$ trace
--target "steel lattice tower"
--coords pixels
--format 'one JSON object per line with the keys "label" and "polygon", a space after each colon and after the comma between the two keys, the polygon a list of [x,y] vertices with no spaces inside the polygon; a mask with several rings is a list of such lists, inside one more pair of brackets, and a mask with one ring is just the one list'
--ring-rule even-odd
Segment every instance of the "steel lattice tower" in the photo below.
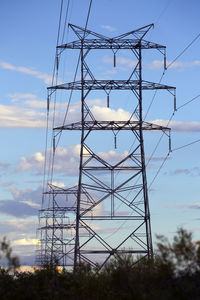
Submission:
{"label": "steel lattice tower", "polygon": [[[175,87],[142,80],[142,50],[157,49],[164,57],[164,67],[166,67],[166,47],[158,44],[147,41],[144,38],[148,31],[152,28],[153,24],[132,31],[113,38],[109,38],[81,27],[70,24],[69,26],[78,39],[74,41],[57,47],[58,58],[65,49],[80,50],[80,80],[52,86],[48,88],[50,95],[59,89],[66,90],[76,90],[80,92],[81,106],[81,121],[67,124],[54,128],[54,133],[64,131],[77,131],[81,132],[79,175],[77,186],[69,188],[60,188],[51,184],[45,193],[49,198],[49,206],[40,211],[41,246],[39,259],[40,263],[56,260],[59,265],[65,266],[70,265],[75,268],[80,261],[84,261],[94,266],[98,263],[100,268],[113,256],[119,256],[123,254],[129,254],[135,257],[145,257],[152,258],[153,254],[146,170],[143,134],[144,131],[163,131],[169,135],[169,128],[146,122],[143,117],[143,90],[167,90],[175,97]],[[128,50],[132,52],[137,62],[128,80],[97,80],[86,62],[89,52],[104,49],[111,50],[114,54],[114,67],[116,63],[116,53],[121,50]],[[123,91],[130,91],[133,96],[133,102],[134,108],[131,117],[127,120],[96,120],[86,100],[91,91],[103,90],[107,95],[107,107],[111,106],[109,94],[115,90],[120,91],[123,98]],[[114,134],[115,147],[117,133],[124,134],[129,134],[129,138],[135,141],[130,151],[113,163],[100,155],[97,150],[98,146],[91,138],[100,132],[105,134],[110,133]],[[104,231],[113,225],[119,230],[113,230],[110,237],[105,237]],[[124,230],[122,226],[126,221],[128,230]],[[122,211],[118,209],[120,205],[127,210]]]}

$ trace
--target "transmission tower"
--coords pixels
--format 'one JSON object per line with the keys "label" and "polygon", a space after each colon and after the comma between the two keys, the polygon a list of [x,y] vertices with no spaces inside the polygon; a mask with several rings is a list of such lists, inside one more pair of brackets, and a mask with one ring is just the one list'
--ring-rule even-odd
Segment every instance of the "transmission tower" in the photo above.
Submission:
{"label": "transmission tower", "polygon": [[[153,254],[149,206],[143,131],[162,131],[170,136],[169,128],[146,122],[143,116],[143,91],[156,90],[168,90],[174,97],[175,104],[175,87],[143,80],[142,73],[142,54],[144,50],[156,49],[164,56],[164,68],[166,68],[166,47],[143,39],[154,24],[151,24],[118,36],[111,38],[69,23],[70,28],[76,36],[77,40],[57,46],[57,56],[58,60],[64,49],[80,50],[80,80],[54,85],[47,89],[50,96],[58,90],[79,91],[81,102],[81,121],[61,125],[54,128],[53,152],[56,156],[56,137],[64,131],[80,131],[80,150],[79,173],[77,185],[69,188],[62,188],[49,183],[45,194],[49,199],[47,207],[40,210],[41,249],[38,257],[40,264],[56,261],[59,265],[75,267],[82,261],[101,268],[110,258],[128,254],[137,259],[144,257],[152,258]],[[116,67],[116,55],[121,50],[129,50],[134,55],[136,62],[131,74],[126,80],[101,80],[95,78],[91,69],[86,61],[91,51],[110,50],[113,55],[113,63]],[[107,94],[107,108],[109,109],[115,100],[113,96],[111,104],[111,93],[118,91],[121,95],[122,102],[127,91],[131,92],[133,111],[129,118],[125,120],[99,120],[94,115],[87,100],[91,91],[101,91]],[[131,147],[128,152],[125,147],[123,155],[116,156],[114,160],[101,154],[98,150],[99,144],[106,144],[106,135],[113,136],[114,148],[117,149],[117,139],[119,132],[122,137],[131,141]],[[122,144],[119,149],[124,149]]]}

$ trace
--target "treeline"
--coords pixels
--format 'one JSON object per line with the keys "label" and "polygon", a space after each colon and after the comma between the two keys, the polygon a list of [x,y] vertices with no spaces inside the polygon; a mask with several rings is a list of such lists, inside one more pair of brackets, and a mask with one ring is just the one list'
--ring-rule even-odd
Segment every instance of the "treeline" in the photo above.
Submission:
{"label": "treeline", "polygon": [[35,299],[72,300],[131,300],[138,299],[163,300],[167,299],[172,300],[193,300],[200,299],[200,243],[192,241],[192,234],[180,228],[170,243],[166,237],[158,236],[157,250],[154,260],[141,259],[136,265],[130,256],[122,256],[112,260],[99,272],[84,264],[79,265],[76,273],[70,272],[66,270],[59,272],[55,266],[46,266],[45,268],[31,272],[17,272],[18,261],[17,258],[11,255],[11,249],[8,243],[4,240],[4,249],[2,249],[2,241],[1,246],[0,258],[7,255],[9,266],[7,269],[1,267],[0,272],[0,299],[29,300]]}

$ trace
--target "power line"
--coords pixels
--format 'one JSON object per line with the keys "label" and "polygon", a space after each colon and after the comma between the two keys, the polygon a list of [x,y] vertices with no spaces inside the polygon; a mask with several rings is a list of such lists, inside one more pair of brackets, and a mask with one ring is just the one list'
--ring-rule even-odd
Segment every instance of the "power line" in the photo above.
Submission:
{"label": "power line", "polygon": [[176,56],[174,60],[170,63],[168,65],[166,68],[167,69],[173,65],[177,59],[181,57],[188,49],[189,48],[190,48],[193,43],[200,37],[200,32],[186,47],[182,50],[180,54]]}
{"label": "power line", "polygon": [[[71,90],[67,106],[64,117],[62,125],[64,126],[64,125],[66,121],[69,110],[69,108],[70,106],[73,93],[73,90]],[[82,38],[85,38],[85,32],[87,28],[90,14],[92,4],[92,0],[90,0],[89,9],[88,7],[88,12],[85,25],[84,37]],[[73,82],[76,80],[78,69],[80,61],[81,56],[81,52],[80,51],[77,63],[75,72],[73,80]],[[61,131],[58,133],[59,135],[57,142],[56,147],[58,146],[62,133],[62,131]]]}
{"label": "power line", "polygon": [[164,159],[156,173],[149,186],[148,187],[148,191],[152,185],[159,174],[165,163],[168,158],[168,157],[170,153],[169,151],[168,153]]}
{"label": "power line", "polygon": [[[47,163],[47,155],[48,139],[49,121],[49,97],[48,95],[47,104],[47,115],[46,126],[45,143],[45,159],[44,164],[43,181],[43,190],[42,205],[43,207],[44,197],[45,186]],[[57,39],[56,46],[58,46],[60,34],[61,24],[62,15],[63,5],[63,0],[61,0],[60,9],[59,19],[58,26]],[[56,57],[57,53],[56,52],[55,57],[53,70],[52,81],[52,86],[54,81],[55,76],[56,64]],[[51,154],[50,152],[49,162],[51,162]],[[49,175],[49,170],[48,172],[48,177]],[[55,103],[54,106],[55,108]],[[55,115],[55,112],[54,113]],[[52,140],[51,141],[52,143]],[[50,167],[50,164],[49,165]]]}
{"label": "power line", "polygon": [[66,12],[65,16],[64,25],[62,39],[62,43],[61,41],[62,45],[65,37],[65,33],[67,25],[68,14],[69,12],[70,0],[68,0]]}
{"label": "power line", "polygon": [[198,94],[198,95],[194,97],[190,100],[186,102],[182,105],[177,108],[177,110],[178,110],[183,107],[192,102],[198,98],[200,97],[200,94]]}
{"label": "power line", "polygon": [[[185,48],[181,51],[179,55],[176,56],[173,61],[168,64],[165,69],[160,79],[159,83],[161,83],[162,80],[165,74],[169,67],[170,67],[175,63],[177,59],[181,57],[192,45],[200,36],[200,32]],[[157,93],[157,90],[156,90],[151,101],[146,113],[145,118],[145,120],[147,116],[152,105],[154,100],[155,100],[155,97]],[[191,102],[196,99],[193,99],[189,102]],[[186,105],[185,103],[183,106]],[[181,105],[179,108],[182,107]],[[198,98],[200,96],[199,94]]]}
{"label": "power line", "polygon": [[172,149],[172,152],[176,151],[183,148],[187,147],[196,143],[200,142],[200,139],[194,141],[179,147]]}

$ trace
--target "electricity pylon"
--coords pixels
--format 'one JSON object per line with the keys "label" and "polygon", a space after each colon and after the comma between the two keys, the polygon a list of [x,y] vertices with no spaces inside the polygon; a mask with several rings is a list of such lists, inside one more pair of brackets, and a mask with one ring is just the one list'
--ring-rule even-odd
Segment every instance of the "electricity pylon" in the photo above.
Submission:
{"label": "electricity pylon", "polygon": [[[54,128],[55,137],[57,136],[56,132],[71,131],[77,131],[81,132],[80,145],[79,176],[77,185],[69,188],[61,188],[49,183],[49,189],[44,193],[50,196],[49,206],[40,211],[41,250],[40,262],[56,260],[59,265],[76,267],[82,261],[101,268],[111,257],[126,254],[132,255],[136,260],[147,256],[150,260],[153,255],[147,181],[143,132],[148,131],[162,131],[169,135],[169,128],[146,122],[143,116],[143,91],[156,90],[167,90],[175,97],[175,88],[167,85],[146,81],[142,77],[142,54],[144,50],[157,49],[164,57],[164,68],[166,68],[166,47],[143,39],[154,24],[151,24],[118,36],[110,38],[75,25],[69,24],[70,29],[75,33],[77,40],[61,45],[57,47],[57,60],[65,49],[80,50],[80,80],[56,85],[47,88],[50,94],[60,90],[76,90],[80,92],[81,106],[81,117],[80,121],[59,126]],[[98,50],[111,50],[113,54],[113,63],[116,67],[116,54],[121,50],[130,50],[135,57],[136,61],[131,74],[126,80],[102,80],[96,79],[86,61],[89,53]],[[119,91],[123,100],[123,93],[128,91],[132,94],[134,108],[129,118],[125,120],[101,120],[97,119],[90,108],[87,99],[91,91],[101,91],[107,93],[107,106],[108,112],[111,104],[110,94],[115,91]],[[117,149],[117,137],[119,133],[131,141],[131,148],[126,150],[120,155],[110,158],[98,150],[98,145],[106,142],[106,135],[110,136],[110,132],[114,137],[114,144]],[[97,138],[101,133],[101,139]],[[56,156],[56,149],[53,150]]]}

